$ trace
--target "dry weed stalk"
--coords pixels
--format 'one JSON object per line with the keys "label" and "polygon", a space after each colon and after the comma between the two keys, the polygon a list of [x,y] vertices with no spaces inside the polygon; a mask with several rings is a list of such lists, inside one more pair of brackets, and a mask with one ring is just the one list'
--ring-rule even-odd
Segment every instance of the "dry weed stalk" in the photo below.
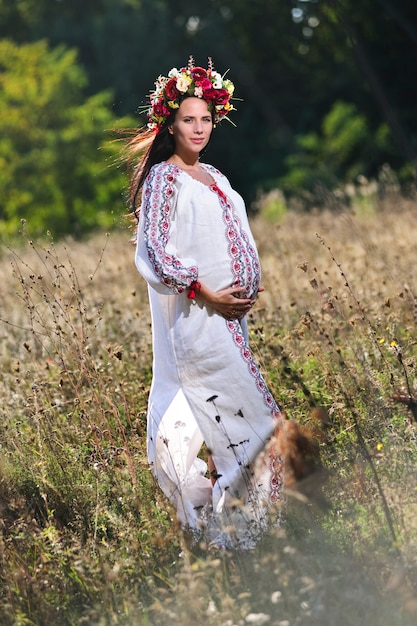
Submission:
{"label": "dry weed stalk", "polygon": [[[262,294],[250,320],[252,340],[268,382],[288,414],[309,427],[315,425],[311,412],[323,407],[329,418],[320,450],[330,475],[324,492],[332,507],[318,511],[309,502],[290,498],[286,524],[266,537],[252,553],[208,554],[203,545],[189,552],[173,520],[173,513],[151,479],[147,466],[144,438],[147,393],[150,380],[150,332],[145,289],[137,275],[126,233],[110,237],[104,251],[100,236],[83,245],[49,246],[16,254],[15,277],[0,280],[3,351],[0,478],[2,530],[0,539],[1,621],[7,626],[25,622],[125,626],[135,623],[232,624],[255,622],[329,625],[410,626],[416,595],[415,471],[417,452],[415,425],[407,417],[408,405],[391,401],[398,388],[415,398],[415,366],[414,235],[417,217],[413,207],[399,216],[386,213],[356,217],[347,213],[287,216],[272,226],[261,219],[253,227],[261,251],[266,291]],[[390,512],[396,542],[395,546],[373,472],[358,439],[361,434]],[[339,270],[314,235],[320,231],[342,268],[347,267],[353,299]],[[403,556],[403,568],[398,566],[398,549]],[[402,361],[391,344],[395,339]],[[140,513],[134,498],[140,494]]]}

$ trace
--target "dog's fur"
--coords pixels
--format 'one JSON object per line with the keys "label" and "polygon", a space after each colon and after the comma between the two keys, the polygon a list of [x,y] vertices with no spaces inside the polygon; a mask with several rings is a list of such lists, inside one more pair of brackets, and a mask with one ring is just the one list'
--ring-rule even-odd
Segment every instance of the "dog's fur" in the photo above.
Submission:
{"label": "dog's fur", "polygon": [[312,423],[311,427],[302,426],[295,421],[288,419],[284,413],[276,426],[275,432],[267,448],[269,458],[276,456],[282,458],[283,472],[283,485],[286,492],[299,498],[313,501],[322,506],[326,506],[321,490],[325,476],[320,453],[320,444],[325,438],[325,429],[328,423],[327,418],[327,413],[321,409],[316,409],[311,413]]}

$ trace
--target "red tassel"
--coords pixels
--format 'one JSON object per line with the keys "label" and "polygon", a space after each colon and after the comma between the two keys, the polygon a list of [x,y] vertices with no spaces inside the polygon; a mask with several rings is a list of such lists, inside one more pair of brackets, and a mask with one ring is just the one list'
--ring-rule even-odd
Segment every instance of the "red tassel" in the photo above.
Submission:
{"label": "red tassel", "polygon": [[195,281],[192,282],[189,288],[188,298],[190,299],[194,299],[196,297],[196,293],[198,293],[201,289],[201,284],[200,282],[195,280]]}

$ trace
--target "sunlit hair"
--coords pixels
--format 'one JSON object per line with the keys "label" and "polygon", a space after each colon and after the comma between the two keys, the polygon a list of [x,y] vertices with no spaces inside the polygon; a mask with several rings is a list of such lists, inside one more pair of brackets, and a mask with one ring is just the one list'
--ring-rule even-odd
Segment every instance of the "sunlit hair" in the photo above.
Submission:
{"label": "sunlit hair", "polygon": [[145,126],[138,131],[136,135],[132,137],[128,143],[127,150],[128,157],[130,164],[136,162],[132,167],[129,188],[129,207],[131,212],[139,219],[139,211],[141,199],[141,190],[144,182],[152,166],[168,159],[173,155],[175,147],[174,137],[168,131],[168,124],[165,124],[157,134],[152,130]]}

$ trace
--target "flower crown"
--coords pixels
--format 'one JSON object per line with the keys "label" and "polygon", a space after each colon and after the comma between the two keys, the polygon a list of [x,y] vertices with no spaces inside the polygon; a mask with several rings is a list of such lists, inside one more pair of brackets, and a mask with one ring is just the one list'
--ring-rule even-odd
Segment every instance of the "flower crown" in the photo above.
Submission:
{"label": "flower crown", "polygon": [[209,111],[213,114],[214,124],[218,123],[232,111],[236,110],[230,102],[234,92],[234,84],[214,70],[211,58],[208,59],[208,70],[201,67],[195,67],[192,55],[188,61],[188,66],[180,69],[174,68],[169,71],[168,76],[159,76],[155,82],[155,90],[150,93],[149,100],[150,108],[146,107],[146,111],[148,118],[148,128],[159,131],[174,110],[178,109],[183,98],[187,96],[192,96],[204,99],[207,103]]}

